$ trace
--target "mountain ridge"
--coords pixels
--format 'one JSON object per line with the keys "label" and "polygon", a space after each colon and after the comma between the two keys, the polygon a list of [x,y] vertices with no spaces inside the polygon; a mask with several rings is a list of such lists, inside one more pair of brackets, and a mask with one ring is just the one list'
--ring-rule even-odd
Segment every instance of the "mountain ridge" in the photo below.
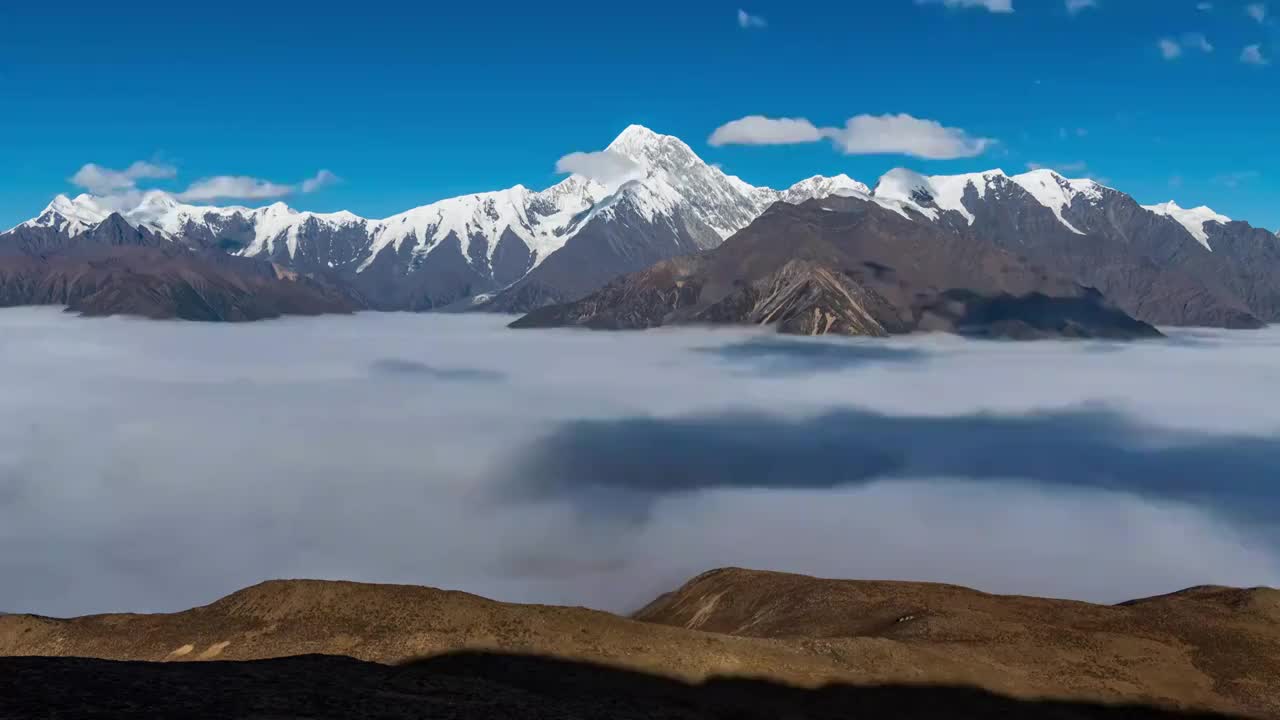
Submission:
{"label": "mountain ridge", "polygon": [[856,198],[914,220],[995,244],[1095,288],[1135,318],[1156,324],[1255,327],[1280,319],[1280,244],[1274,234],[1202,207],[1185,209],[1173,202],[1144,206],[1126,194],[1090,179],[1071,179],[1045,168],[1011,176],[999,169],[966,174],[925,176],[900,167],[882,175],[872,188],[843,174],[806,178],[783,190],[755,186],[704,161],[681,139],[632,124],[599,153],[580,154],[605,159],[616,172],[589,177],[574,173],[540,192],[522,186],[443,199],[381,219],[364,218],[349,212],[319,213],[295,210],[280,202],[261,207],[188,205],[159,190],[146,191],[122,208],[109,199],[59,195],[37,216],[0,235],[0,246],[47,249],[73,245],[112,213],[161,240],[194,249],[258,259],[309,277],[325,277],[344,286],[368,309],[421,311],[465,308],[513,313],[578,300],[620,276],[675,257],[710,251],[759,218],[771,205],[832,197]]}

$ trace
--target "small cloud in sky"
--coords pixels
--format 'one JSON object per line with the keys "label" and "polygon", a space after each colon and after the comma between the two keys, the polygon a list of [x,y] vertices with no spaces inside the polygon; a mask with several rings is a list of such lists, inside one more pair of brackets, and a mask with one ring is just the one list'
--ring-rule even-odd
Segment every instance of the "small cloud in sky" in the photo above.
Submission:
{"label": "small cloud in sky", "polygon": [[1265,3],[1258,2],[1249,4],[1244,8],[1247,15],[1259,23],[1265,22],[1268,15],[1268,9]]}
{"label": "small cloud in sky", "polygon": [[1072,15],[1076,15],[1085,10],[1093,8],[1097,8],[1099,4],[1098,0],[1065,0],[1065,6],[1068,13]]}
{"label": "small cloud in sky", "polygon": [[304,180],[300,183],[299,188],[302,193],[310,193],[334,184],[340,182],[340,178],[332,172],[326,169],[321,169],[312,177]]}
{"label": "small cloud in sky", "polygon": [[816,142],[824,137],[823,131],[805,118],[771,118],[757,115],[746,117],[726,123],[715,130],[708,141],[712,146],[737,145],[783,145]]}
{"label": "small cloud in sky", "polygon": [[1240,61],[1246,64],[1262,66],[1270,64],[1270,60],[1264,55],[1259,44],[1254,44],[1244,47],[1240,56]]}
{"label": "small cloud in sky", "polygon": [[215,176],[199,180],[189,186],[187,190],[177,194],[177,198],[184,201],[207,201],[219,199],[238,199],[257,200],[278,198],[292,193],[294,187],[247,176]]}
{"label": "small cloud in sky", "polygon": [[749,13],[743,9],[739,9],[737,13],[737,18],[738,26],[743,29],[759,29],[767,27],[767,22],[763,17]]}
{"label": "small cloud in sky", "polygon": [[90,163],[84,165],[69,179],[72,183],[95,195],[109,195],[136,189],[138,180],[151,179],[168,179],[176,176],[176,167],[144,161],[136,161],[123,170],[117,170]]}
{"label": "small cloud in sky", "polygon": [[636,177],[642,169],[639,164],[627,156],[608,150],[596,152],[575,152],[560,158],[556,165],[556,172],[579,175],[606,186],[620,184]]}
{"label": "small cloud in sky", "polygon": [[1214,6],[1212,2],[1199,2],[1196,6],[1196,10],[1203,12],[1208,12],[1213,10]]}
{"label": "small cloud in sky", "polygon": [[762,116],[751,116],[732,121],[716,129],[708,140],[712,146],[737,145],[785,145],[817,142],[827,138],[847,155],[880,154],[900,154],[929,159],[953,159],[980,155],[994,144],[995,140],[971,135],[963,129],[945,126],[934,120],[917,118],[907,114],[862,115],[849,118],[843,127],[819,127],[805,118],[770,118]]}
{"label": "small cloud in sky", "polygon": [[1202,32],[1185,33],[1178,38],[1165,37],[1158,40],[1158,47],[1163,58],[1171,61],[1179,58],[1188,50],[1196,50],[1206,53],[1211,53],[1215,49]]}
{"label": "small cloud in sky", "polygon": [[975,8],[984,9],[993,13],[1014,13],[1013,0],[916,0],[916,5],[940,5],[950,8]]}

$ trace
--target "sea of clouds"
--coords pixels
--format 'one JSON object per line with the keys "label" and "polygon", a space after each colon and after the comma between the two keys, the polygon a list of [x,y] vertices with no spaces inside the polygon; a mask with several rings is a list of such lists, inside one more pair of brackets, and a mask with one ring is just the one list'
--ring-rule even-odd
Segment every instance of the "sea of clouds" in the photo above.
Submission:
{"label": "sea of clouds", "polygon": [[625,333],[506,330],[503,317],[377,314],[230,325],[77,318],[49,308],[0,310],[0,610],[63,615],[110,611],[168,611],[198,605],[264,579],[309,577],[434,585],[512,601],[574,604],[628,612],[705,569],[733,565],[831,576],[946,581],[986,590],[1114,602],[1200,584],[1280,585],[1280,361],[1280,332],[1179,331],[1166,340],[1129,344],[1081,342],[1004,343],[924,336],[884,340],[787,339],[755,331],[686,329]]}

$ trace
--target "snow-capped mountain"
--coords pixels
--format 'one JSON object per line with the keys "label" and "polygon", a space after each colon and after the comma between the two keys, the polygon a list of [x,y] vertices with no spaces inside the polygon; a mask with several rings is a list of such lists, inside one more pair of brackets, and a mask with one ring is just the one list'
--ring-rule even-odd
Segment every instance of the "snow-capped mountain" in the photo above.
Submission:
{"label": "snow-capped mountain", "polygon": [[[181,244],[267,259],[300,271],[347,274],[376,307],[428,309],[516,285],[585,230],[598,240],[577,243],[571,254],[592,256],[563,264],[586,263],[570,272],[569,282],[539,286],[558,295],[591,289],[600,281],[653,259],[715,247],[777,201],[795,202],[845,192],[867,192],[867,187],[845,176],[808,178],[783,191],[753,186],[704,162],[682,140],[631,125],[605,149],[635,164],[633,176],[613,186],[576,174],[540,192],[522,186],[440,200],[384,219],[366,219],[348,212],[328,213],[299,212],[279,203],[259,208],[188,205],[161,191],[149,191],[132,207],[114,207],[111,201],[87,195],[57,197],[40,215],[17,228],[44,228],[73,239],[117,212],[129,224]],[[549,282],[534,276],[530,282]]]}
{"label": "snow-capped mountain", "polygon": [[1159,215],[1166,216],[1172,218],[1185,227],[1189,233],[1207,249],[1212,251],[1207,227],[1211,222],[1225,226],[1233,221],[1229,218],[1205,206],[1188,209],[1181,208],[1172,200],[1162,204],[1144,206],[1144,208]]}
{"label": "snow-capped mountain", "polygon": [[86,238],[121,237],[119,225],[110,233],[90,233],[114,216],[152,241],[268,261],[275,266],[349,289],[366,307],[394,310],[428,310],[459,304],[512,313],[582,297],[619,275],[643,269],[661,260],[714,248],[750,224],[775,202],[799,203],[838,195],[870,202],[910,219],[986,240],[1101,291],[1134,316],[1153,323],[1249,326],[1280,319],[1280,245],[1274,235],[1202,207],[1186,210],[1172,202],[1143,207],[1126,194],[1090,179],[1070,179],[1047,169],[1012,175],[997,169],[972,174],[925,176],[903,168],[887,172],[872,188],[845,175],[807,178],[784,190],[755,186],[705,162],[680,139],[631,125],[602,152],[611,165],[628,169],[619,176],[595,178],[574,174],[540,192],[522,186],[440,200],[381,220],[351,214],[300,212],[280,203],[258,208],[188,205],[158,191],[146,192],[122,208],[119,199],[58,196],[39,216],[0,236],[0,246],[45,254]]}
{"label": "snow-capped mountain", "polygon": [[1205,207],[1185,211],[1174,203],[1143,207],[1128,195],[1092,179],[1070,179],[1046,168],[1012,176],[998,170],[963,175],[927,177],[901,169],[888,172],[876,185],[870,198],[907,215],[951,228],[955,232],[980,237],[1098,290],[1136,318],[1156,324],[1254,327],[1265,322],[1280,321],[1280,247],[1270,233],[1230,219]]}

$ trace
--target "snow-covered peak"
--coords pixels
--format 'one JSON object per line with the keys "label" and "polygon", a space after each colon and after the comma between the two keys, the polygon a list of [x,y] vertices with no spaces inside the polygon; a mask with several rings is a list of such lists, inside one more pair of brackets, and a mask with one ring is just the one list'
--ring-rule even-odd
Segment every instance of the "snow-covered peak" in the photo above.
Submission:
{"label": "snow-covered peak", "polygon": [[64,194],[58,194],[38,216],[22,224],[27,227],[47,227],[75,236],[96,225],[108,217],[113,211],[91,195],[83,194],[71,198]]}
{"label": "snow-covered peak", "polygon": [[781,193],[780,199],[791,204],[798,204],[811,199],[827,197],[835,195],[865,195],[870,193],[870,188],[864,184],[849,177],[845,174],[840,174],[830,177],[814,176],[796,183]]}
{"label": "snow-covered peak", "polygon": [[669,172],[680,173],[706,165],[688,145],[677,137],[659,134],[639,125],[632,125],[622,132],[605,150],[633,160],[648,171],[660,170]]}
{"label": "snow-covered peak", "polygon": [[1171,218],[1184,226],[1193,237],[1208,249],[1212,250],[1205,227],[1206,223],[1215,222],[1224,225],[1233,221],[1227,216],[1220,214],[1205,206],[1188,209],[1181,207],[1171,200],[1162,204],[1143,206],[1147,210],[1157,214]]}
{"label": "snow-covered peak", "polygon": [[1038,169],[1030,172],[1014,176],[1011,179],[1029,193],[1041,204],[1051,210],[1060,222],[1071,231],[1081,235],[1085,234],[1069,222],[1064,216],[1063,211],[1069,208],[1077,198],[1083,198],[1091,203],[1102,199],[1105,187],[1092,179],[1068,179],[1049,169]]}
{"label": "snow-covered peak", "polygon": [[875,197],[906,206],[932,219],[938,219],[941,212],[952,211],[964,217],[970,225],[975,219],[972,213],[965,205],[963,199],[971,186],[979,198],[985,198],[988,191],[1007,181],[1008,177],[1003,170],[995,169],[979,173],[944,176],[925,176],[905,168],[895,168],[880,178],[873,193]]}

